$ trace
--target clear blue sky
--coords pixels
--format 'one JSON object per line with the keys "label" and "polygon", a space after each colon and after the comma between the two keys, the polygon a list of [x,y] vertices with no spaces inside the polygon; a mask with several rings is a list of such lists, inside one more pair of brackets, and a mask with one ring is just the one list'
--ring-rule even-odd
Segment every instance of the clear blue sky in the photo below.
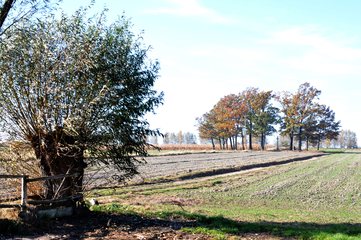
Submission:
{"label": "clear blue sky", "polygon": [[[342,127],[356,132],[361,140],[361,106],[359,101],[361,82],[361,17],[359,13],[361,6],[361,1],[355,0],[340,1],[333,0],[201,0],[96,0],[95,8],[100,10],[106,5],[109,9],[109,21],[124,13],[131,19],[136,33],[144,29],[144,41],[153,47],[151,57],[160,61],[161,67],[160,76],[155,87],[165,93],[164,105],[156,110],[157,115],[147,116],[153,128],[159,128],[164,132],[190,131],[195,132],[195,118],[210,110],[221,97],[231,93],[237,93],[249,87],[257,87],[263,90],[288,91],[295,92],[300,84],[308,82],[322,91],[320,102],[330,106],[336,113],[336,118],[341,121]],[[85,0],[81,1],[65,0],[62,5],[67,12],[74,11],[80,4],[86,5],[91,1]]]}

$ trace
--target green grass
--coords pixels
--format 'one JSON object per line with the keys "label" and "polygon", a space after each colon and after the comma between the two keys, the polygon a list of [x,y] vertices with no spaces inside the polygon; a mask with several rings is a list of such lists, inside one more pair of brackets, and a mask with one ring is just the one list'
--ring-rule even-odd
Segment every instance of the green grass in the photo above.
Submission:
{"label": "green grass", "polygon": [[[293,163],[285,165],[256,170],[204,180],[197,179],[178,183],[164,183],[146,186],[132,186],[122,189],[122,194],[127,197],[114,198],[123,204],[118,205],[101,206],[96,210],[123,213],[139,214],[150,217],[169,219],[179,218],[196,221],[196,225],[182,229],[183,231],[208,234],[218,239],[225,239],[230,236],[245,233],[265,233],[281,237],[294,237],[302,239],[361,239],[361,154],[357,152],[332,154],[317,159]],[[178,201],[168,201],[174,198]]]}
{"label": "green grass", "polygon": [[181,219],[196,220],[194,226],[190,227],[186,227],[182,229],[184,232],[207,234],[217,239],[226,239],[230,236],[242,233],[268,233],[275,236],[284,237],[296,237],[302,239],[361,239],[361,225],[355,224],[349,224],[345,223],[341,224],[324,224],[295,222],[285,223],[261,221],[259,222],[247,222],[237,221],[221,216],[209,216],[202,214],[192,213],[185,211],[162,211],[154,212],[141,210],[128,205],[112,204],[102,206],[93,206],[93,210],[102,212],[123,214],[142,215],[146,217],[165,219]]}
{"label": "green grass", "polygon": [[333,154],[341,153],[345,153],[346,151],[346,149],[342,149],[336,148],[337,149],[329,148],[323,148],[325,149],[320,149],[321,152]]}

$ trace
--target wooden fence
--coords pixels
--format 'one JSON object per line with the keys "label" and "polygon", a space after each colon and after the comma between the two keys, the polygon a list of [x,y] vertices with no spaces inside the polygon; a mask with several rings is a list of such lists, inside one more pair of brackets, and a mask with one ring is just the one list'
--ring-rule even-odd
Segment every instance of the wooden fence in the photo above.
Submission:
{"label": "wooden fence", "polygon": [[28,204],[40,204],[59,203],[64,202],[70,200],[68,199],[77,200],[79,199],[83,196],[79,195],[75,195],[70,197],[60,199],[46,200],[28,200],[27,188],[27,184],[31,182],[42,181],[58,179],[64,179],[70,177],[75,177],[79,174],[76,173],[74,174],[66,174],[46,177],[30,178],[26,175],[0,175],[0,179],[21,179],[21,193],[20,200],[21,198],[20,204],[0,204],[0,208],[20,208],[22,211],[26,209]]}

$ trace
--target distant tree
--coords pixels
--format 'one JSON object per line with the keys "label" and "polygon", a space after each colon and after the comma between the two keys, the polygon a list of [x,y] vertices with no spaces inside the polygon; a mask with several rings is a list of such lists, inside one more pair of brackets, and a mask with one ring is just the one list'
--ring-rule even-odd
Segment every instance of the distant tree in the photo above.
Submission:
{"label": "distant tree", "polygon": [[[81,192],[84,170],[89,163],[115,167],[119,172],[114,176],[121,180],[137,174],[138,156],[147,155],[146,135],[156,135],[160,133],[150,129],[144,115],[162,103],[162,94],[157,93],[153,88],[154,83],[158,76],[158,62],[152,62],[148,57],[148,47],[144,46],[140,37],[136,37],[130,30],[130,22],[124,17],[114,24],[106,26],[104,18],[86,19],[86,10],[79,10],[72,17],[47,15],[45,20],[23,21],[20,28],[11,28],[6,31],[0,44],[0,120],[7,132],[16,138],[25,140],[31,145],[40,164],[44,176],[51,176],[69,173],[79,174],[75,179],[45,180],[44,198],[51,199],[68,196]],[[85,150],[90,158],[85,159]]]}
{"label": "distant tree", "polygon": [[220,149],[224,149],[228,148],[228,138],[229,138],[233,135],[234,127],[234,123],[230,117],[230,115],[229,102],[226,100],[227,96],[219,100],[215,106],[213,107],[212,112],[214,113],[214,117],[215,121],[214,124],[217,131],[218,138],[220,145]]}
{"label": "distant tree", "polygon": [[336,121],[335,116],[335,112],[328,107],[324,105],[321,105],[318,111],[319,116],[317,120],[316,126],[317,148],[317,150],[319,150],[321,141],[326,140],[331,141],[337,138],[340,132],[340,129],[339,131],[341,125],[340,121]]}
{"label": "distant tree", "polygon": [[184,143],[187,144],[196,144],[197,142],[196,136],[193,133],[187,132],[183,134],[184,139],[183,140]]}
{"label": "distant tree", "polygon": [[231,121],[231,125],[234,130],[230,132],[233,132],[233,136],[231,139],[231,143],[233,139],[233,144],[231,145],[235,146],[231,149],[237,150],[237,140],[240,135],[241,139],[242,150],[246,149],[245,148],[245,137],[244,132],[246,129],[246,122],[247,118],[248,110],[247,102],[245,96],[240,93],[238,95],[232,94],[228,95],[225,99],[228,103],[229,114],[229,118]]}
{"label": "distant tree", "polygon": [[346,132],[347,131],[349,130],[341,130],[341,131],[338,137],[337,141],[337,145],[341,148],[346,148],[347,137]]}
{"label": "distant tree", "polygon": [[[298,90],[294,93],[284,92],[276,96],[270,91],[261,91],[257,88],[248,88],[238,94],[230,94],[220,99],[208,113],[204,114],[201,118],[197,118],[200,138],[210,139],[214,147],[214,140],[218,140],[221,149],[228,149],[229,144],[232,149],[237,149],[238,137],[241,136],[242,140],[242,147],[244,150],[244,135],[248,134],[248,141],[249,149],[252,149],[252,142],[259,136],[261,148],[265,150],[266,136],[273,134],[276,130],[275,126],[280,124],[281,135],[289,137],[288,145],[292,151],[297,148],[294,145],[294,138],[298,136],[298,149],[302,150],[303,141],[306,140],[307,148],[310,141],[319,144],[327,138],[330,142],[337,137],[340,122],[335,121],[335,113],[328,107],[319,104],[318,99],[321,91],[313,87],[308,83],[304,83],[299,86]],[[273,105],[273,99],[276,99],[280,104],[280,109]]]}
{"label": "distant tree", "polygon": [[274,126],[276,124],[279,122],[278,109],[271,104],[271,101],[273,97],[272,91],[260,91],[255,95],[254,104],[254,133],[260,137],[261,149],[265,151],[266,136],[273,134],[276,130]]}
{"label": "distant tree", "polygon": [[149,135],[151,136],[147,136],[147,140],[149,144],[153,145],[157,145],[159,144],[158,141],[158,136],[156,135]]}
{"label": "distant tree", "polygon": [[172,144],[178,144],[178,140],[177,136],[173,131],[171,134],[170,132],[169,139],[169,143]]}
{"label": "distant tree", "polygon": [[357,136],[355,132],[348,130],[346,130],[346,135],[345,133],[346,139],[346,147],[350,149],[355,148],[357,148],[358,147],[357,142]]}
{"label": "distant tree", "polygon": [[277,96],[277,98],[281,106],[280,110],[283,115],[281,119],[281,135],[284,136],[289,136],[289,149],[292,150],[294,149],[294,137],[296,125],[296,104],[292,94],[287,91]]}
{"label": "distant tree", "polygon": [[240,94],[229,94],[219,100],[217,104],[214,106],[213,110],[216,116],[216,128],[220,138],[223,142],[223,148],[225,148],[224,144],[226,144],[226,148],[228,148],[228,141],[229,141],[231,149],[237,150],[237,141],[239,134],[242,139],[242,147],[244,147],[243,140],[244,140],[243,131],[245,127],[246,115],[248,110],[244,96]]}
{"label": "distant tree", "polygon": [[196,119],[200,138],[203,139],[208,139],[210,140],[212,144],[212,148],[215,149],[215,139],[219,138],[218,137],[217,131],[215,125],[215,117],[213,111],[210,111],[210,112],[203,114],[203,116]]}
{"label": "distant tree", "polygon": [[220,99],[210,112],[206,114],[201,118],[197,119],[201,138],[210,138],[214,146],[213,139],[217,139],[221,149],[228,149],[229,144],[231,149],[238,149],[238,138],[240,135],[242,142],[242,149],[245,150],[245,133],[247,132],[249,136],[250,149],[252,149],[252,139],[254,138],[253,134],[258,134],[262,136],[263,148],[265,141],[265,136],[274,131],[274,127],[270,125],[275,122],[273,118],[277,116],[276,109],[270,105],[271,92],[260,92],[255,88],[248,88],[248,89],[238,94],[230,94]]}
{"label": "distant tree", "polygon": [[290,138],[288,136],[284,135],[280,135],[279,138],[279,143],[282,148],[289,148],[290,144]]}
{"label": "distant tree", "polygon": [[164,134],[163,139],[163,144],[170,144],[170,133],[168,132]]}
{"label": "distant tree", "polygon": [[252,150],[253,148],[252,144],[253,145],[252,141],[254,132],[254,123],[256,116],[256,112],[258,109],[257,101],[256,97],[259,93],[259,89],[257,88],[253,88],[253,87],[247,89],[241,93],[245,101],[247,107],[246,122],[246,127],[248,134],[248,139],[249,149]]}
{"label": "distant tree", "polygon": [[358,147],[357,142],[357,137],[356,133],[350,130],[341,130],[340,134],[339,134],[337,142],[341,149],[342,148],[347,148],[349,149],[356,148]]}
{"label": "distant tree", "polygon": [[183,144],[184,143],[184,139],[183,132],[180,130],[177,134],[177,144]]}
{"label": "distant tree", "polygon": [[314,112],[318,111],[318,107],[317,102],[314,101],[319,99],[318,98],[319,94],[320,96],[321,91],[313,87],[308,83],[303,83],[305,84],[301,84],[295,96],[297,104],[297,109],[296,122],[298,130],[298,136],[299,142],[298,149],[302,151],[302,140],[304,127],[306,122],[307,122],[308,118],[310,118]]}
{"label": "distant tree", "polygon": [[308,150],[308,141],[310,140],[316,142],[318,151],[319,150],[321,142],[327,139],[329,141],[333,140],[337,138],[339,134],[340,122],[335,120],[335,113],[328,107],[324,105],[319,105],[313,113],[308,119],[304,126],[304,133],[306,137],[307,145]]}
{"label": "distant tree", "polygon": [[293,139],[294,135],[298,135],[298,149],[302,151],[303,132],[306,124],[308,120],[317,109],[317,101],[321,91],[313,87],[308,83],[304,83],[299,86],[298,91],[294,94],[288,93],[290,92],[285,92],[280,96],[278,98],[281,105],[282,106],[281,111],[283,114],[283,120],[281,125],[282,133],[290,135],[290,149],[293,150]]}

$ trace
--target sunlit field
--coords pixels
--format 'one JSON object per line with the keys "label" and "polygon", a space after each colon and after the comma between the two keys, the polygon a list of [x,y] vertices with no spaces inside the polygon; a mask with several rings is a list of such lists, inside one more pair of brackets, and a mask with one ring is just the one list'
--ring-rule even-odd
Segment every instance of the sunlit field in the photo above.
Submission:
{"label": "sunlit field", "polygon": [[279,166],[260,168],[224,175],[215,175],[211,177],[146,185],[138,185],[110,191],[104,190],[96,194],[108,195],[99,199],[105,203],[111,201],[112,205],[102,204],[97,210],[126,212],[169,219],[184,218],[190,220],[198,220],[196,225],[182,230],[208,234],[216,238],[227,238],[231,236],[238,236],[248,233],[265,233],[275,237],[289,237],[319,239],[361,237],[361,169],[361,152],[354,152],[337,153],[303,161],[299,161]]}

